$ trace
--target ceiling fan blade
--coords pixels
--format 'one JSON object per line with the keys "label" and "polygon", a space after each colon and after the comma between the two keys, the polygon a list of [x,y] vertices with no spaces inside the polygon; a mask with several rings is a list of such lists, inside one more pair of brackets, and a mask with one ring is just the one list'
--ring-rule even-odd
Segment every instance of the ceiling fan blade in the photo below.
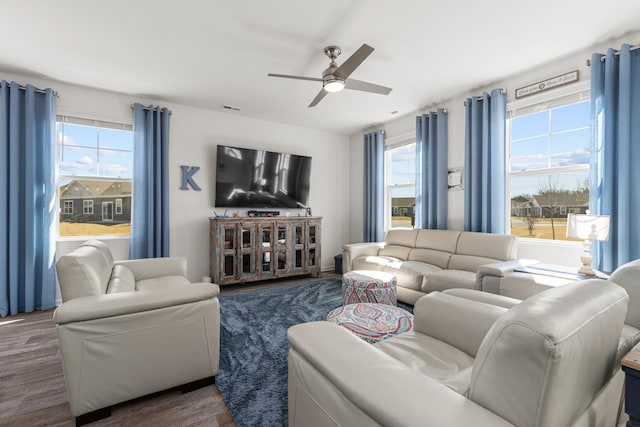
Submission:
{"label": "ceiling fan blade", "polygon": [[335,70],[333,74],[337,77],[344,79],[346,79],[374,50],[375,49],[366,44],[364,44],[355,52]]}
{"label": "ceiling fan blade", "polygon": [[345,89],[357,90],[362,91],[385,95],[387,95],[393,90],[390,88],[370,83],[358,80],[353,79],[349,79],[345,81]]}
{"label": "ceiling fan blade", "polygon": [[312,81],[317,81],[322,82],[322,79],[320,78],[309,77],[292,75],[279,74],[269,73],[267,76],[283,78],[294,79]]}
{"label": "ceiling fan blade", "polygon": [[315,106],[326,96],[328,92],[327,92],[323,89],[321,89],[319,93],[317,95],[309,105],[308,108],[314,107]]}

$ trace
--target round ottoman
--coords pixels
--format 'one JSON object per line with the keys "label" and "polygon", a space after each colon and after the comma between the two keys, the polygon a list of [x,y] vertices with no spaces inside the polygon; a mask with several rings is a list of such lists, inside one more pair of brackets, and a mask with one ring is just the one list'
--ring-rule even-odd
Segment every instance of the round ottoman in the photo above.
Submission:
{"label": "round ottoman", "polygon": [[337,324],[345,328],[368,343],[374,343],[397,334],[408,331],[413,330],[413,315],[409,312],[403,309],[397,307],[384,304],[368,303],[358,303],[354,304],[349,304],[332,310],[327,316],[326,320]]}
{"label": "round ottoman", "polygon": [[355,270],[345,273],[342,277],[342,297],[343,305],[355,303],[373,303],[386,304],[395,306],[397,303],[397,293],[396,295],[397,279],[393,274],[378,271],[368,270]]}

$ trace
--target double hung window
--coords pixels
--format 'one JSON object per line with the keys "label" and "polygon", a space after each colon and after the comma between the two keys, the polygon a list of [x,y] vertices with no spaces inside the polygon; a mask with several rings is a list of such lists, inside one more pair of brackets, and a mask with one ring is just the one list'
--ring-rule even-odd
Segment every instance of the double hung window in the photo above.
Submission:
{"label": "double hung window", "polygon": [[413,227],[415,222],[415,188],[416,146],[415,142],[406,141],[393,147],[387,149],[385,153],[385,188],[386,192],[385,203],[385,220],[386,228],[405,227]]}
{"label": "double hung window", "polygon": [[131,125],[114,123],[64,116],[57,116],[57,152],[59,212],[59,236],[84,236],[129,235],[130,231],[133,161],[133,134]]}
{"label": "double hung window", "polygon": [[509,152],[508,174],[510,230],[512,235],[529,238],[565,240],[567,213],[583,213],[589,208],[590,118],[590,108],[589,91],[583,91],[571,95],[515,109],[510,109],[508,122]]}

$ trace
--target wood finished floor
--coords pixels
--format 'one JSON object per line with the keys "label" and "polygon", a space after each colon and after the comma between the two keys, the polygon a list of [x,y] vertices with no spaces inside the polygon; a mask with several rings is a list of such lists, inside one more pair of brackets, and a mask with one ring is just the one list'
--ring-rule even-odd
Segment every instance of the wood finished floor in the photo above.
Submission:
{"label": "wood finished floor", "polygon": [[[61,358],[54,323],[52,319],[54,309],[0,318],[0,426],[73,426],[76,422],[69,409],[64,381]],[[234,422],[216,386],[212,385],[186,394],[175,391],[163,392],[114,406],[111,417],[89,424],[95,426],[235,426]],[[253,290],[318,281],[317,277],[260,283],[256,285],[228,286],[221,288],[222,295],[236,294]],[[322,280],[341,277],[330,273],[322,273]]]}

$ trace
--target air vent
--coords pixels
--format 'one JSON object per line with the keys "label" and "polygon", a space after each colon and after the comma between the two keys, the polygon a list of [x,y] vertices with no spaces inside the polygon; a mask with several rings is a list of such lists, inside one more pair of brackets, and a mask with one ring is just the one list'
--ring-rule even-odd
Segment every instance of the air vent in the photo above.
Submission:
{"label": "air vent", "polygon": [[223,104],[221,107],[224,109],[234,111],[241,111],[241,108],[239,107],[228,105]]}

